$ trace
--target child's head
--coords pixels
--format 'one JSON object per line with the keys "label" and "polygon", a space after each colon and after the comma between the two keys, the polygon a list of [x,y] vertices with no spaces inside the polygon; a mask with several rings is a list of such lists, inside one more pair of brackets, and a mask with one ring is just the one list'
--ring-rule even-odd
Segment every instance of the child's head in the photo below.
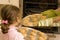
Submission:
{"label": "child's head", "polygon": [[[7,33],[9,28],[8,26],[10,26],[10,25],[15,23],[19,24],[21,20],[20,21],[21,18],[20,9],[14,6],[10,5],[5,5],[1,10],[1,16],[2,20],[6,21],[7,19],[8,23],[6,24],[7,23],[2,23],[2,27],[1,28],[3,33]],[[18,21],[18,19],[19,19],[19,20]]]}

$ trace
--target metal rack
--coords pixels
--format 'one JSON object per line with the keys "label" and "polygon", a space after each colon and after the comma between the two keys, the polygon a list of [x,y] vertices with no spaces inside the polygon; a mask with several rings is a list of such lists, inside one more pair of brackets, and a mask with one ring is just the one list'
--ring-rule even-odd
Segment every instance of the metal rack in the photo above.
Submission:
{"label": "metal rack", "polygon": [[48,33],[60,33],[58,31],[58,27],[41,27],[37,28],[37,27],[33,29],[36,29],[43,32]]}
{"label": "metal rack", "polygon": [[26,26],[22,25],[23,27],[27,27],[35,29],[46,33],[53,33],[60,34],[58,27],[53,27],[47,26],[49,27],[43,26],[44,27],[40,26],[41,27],[37,26]]}

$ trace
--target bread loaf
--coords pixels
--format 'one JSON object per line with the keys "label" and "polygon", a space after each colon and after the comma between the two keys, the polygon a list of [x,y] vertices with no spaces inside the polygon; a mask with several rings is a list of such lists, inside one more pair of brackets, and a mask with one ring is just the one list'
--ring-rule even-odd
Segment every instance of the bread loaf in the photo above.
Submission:
{"label": "bread loaf", "polygon": [[[47,35],[44,33],[35,29],[26,27],[21,27],[20,29],[20,33],[22,33],[23,34],[25,39],[28,40],[47,40]],[[21,31],[24,30],[23,32]],[[26,29],[27,29],[27,30],[26,31]],[[25,35],[26,35],[26,36],[25,37]]]}

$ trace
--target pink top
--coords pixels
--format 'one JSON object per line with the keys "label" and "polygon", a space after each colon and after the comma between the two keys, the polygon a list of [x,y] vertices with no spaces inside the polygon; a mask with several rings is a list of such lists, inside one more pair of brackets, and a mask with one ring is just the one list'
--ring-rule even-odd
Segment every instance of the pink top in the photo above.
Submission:
{"label": "pink top", "polygon": [[16,27],[13,26],[9,28],[8,33],[1,35],[3,36],[3,40],[24,40],[24,39],[23,35],[16,30]]}

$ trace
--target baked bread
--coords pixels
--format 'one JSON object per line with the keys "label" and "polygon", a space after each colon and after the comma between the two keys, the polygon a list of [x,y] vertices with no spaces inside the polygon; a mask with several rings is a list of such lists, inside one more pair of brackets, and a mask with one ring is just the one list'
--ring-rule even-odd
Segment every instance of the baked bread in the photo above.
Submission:
{"label": "baked bread", "polygon": [[[23,34],[25,39],[26,40],[47,40],[47,35],[44,33],[40,31],[36,30],[32,28],[25,27],[21,27],[19,30],[19,32]],[[23,30],[24,30],[24,31],[23,32]]]}
{"label": "baked bread", "polygon": [[39,20],[47,18],[45,17],[47,16],[43,16],[42,14],[31,14],[33,15],[29,15],[23,18],[23,23],[21,23],[25,26],[37,26],[39,21]]}

